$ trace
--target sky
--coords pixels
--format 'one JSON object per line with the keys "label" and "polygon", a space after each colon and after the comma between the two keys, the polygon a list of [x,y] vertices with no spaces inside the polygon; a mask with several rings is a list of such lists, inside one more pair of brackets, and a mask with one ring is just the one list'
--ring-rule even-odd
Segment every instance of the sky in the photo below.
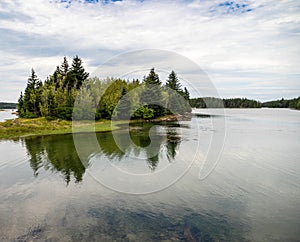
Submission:
{"label": "sky", "polygon": [[[16,102],[20,94],[24,90],[31,68],[34,68],[39,78],[44,81],[48,75],[53,73],[57,65],[62,62],[63,56],[67,56],[70,61],[73,56],[78,55],[82,58],[86,70],[91,73],[107,60],[126,52],[147,49],[153,49],[173,52],[187,58],[198,65],[208,76],[222,98],[237,97],[245,97],[264,101],[282,98],[292,98],[300,96],[300,0],[238,0],[234,1],[214,0],[167,0],[163,1],[153,0],[125,0],[121,1],[99,0],[0,0],[0,101]],[[194,97],[197,93],[191,93]]]}

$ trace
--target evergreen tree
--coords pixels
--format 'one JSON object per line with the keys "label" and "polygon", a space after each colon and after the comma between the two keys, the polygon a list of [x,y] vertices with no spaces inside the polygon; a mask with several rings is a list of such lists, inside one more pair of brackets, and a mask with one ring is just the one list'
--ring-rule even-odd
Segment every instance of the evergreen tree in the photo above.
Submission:
{"label": "evergreen tree", "polygon": [[24,104],[22,91],[18,100],[18,106],[17,104],[18,110],[19,117],[24,117]]}
{"label": "evergreen tree", "polygon": [[61,65],[60,69],[59,69],[61,74],[64,76],[66,76],[68,74],[69,70],[69,65],[66,57],[64,57],[63,62]]}
{"label": "evergreen tree", "polygon": [[30,77],[28,79],[27,86],[25,90],[23,102],[24,112],[25,110],[25,115],[23,116],[30,117],[35,117],[39,116],[40,112],[39,108],[39,104],[41,100],[41,93],[42,83],[38,78],[34,70],[32,68]]}
{"label": "evergreen tree", "polygon": [[181,85],[177,77],[176,72],[172,71],[169,76],[167,81],[166,82],[166,87],[170,89],[167,89],[168,95],[167,103],[168,113],[175,113],[184,114],[184,113],[189,111],[190,108],[187,106],[189,106],[186,100],[189,100],[189,93],[187,89],[182,90]]}
{"label": "evergreen tree", "polygon": [[58,89],[61,85],[61,74],[62,76],[60,69],[59,65],[58,67],[57,65],[55,72],[54,70],[53,78],[53,82],[55,86],[55,89]]}
{"label": "evergreen tree", "polygon": [[155,69],[153,67],[150,71],[150,72],[147,77],[144,78],[145,85],[146,84],[156,85],[160,86],[161,84],[161,80],[160,82],[158,74],[155,73]]}
{"label": "evergreen tree", "polygon": [[72,65],[68,77],[69,80],[68,84],[71,85],[67,88],[71,88],[75,87],[76,89],[80,89],[84,81],[87,80],[87,79],[89,75],[85,70],[82,64],[82,60],[76,55],[73,59]]}
{"label": "evergreen tree", "polygon": [[[165,109],[163,106],[163,98],[161,84],[158,74],[156,74],[154,69],[153,67],[147,77],[144,78],[145,89],[143,91],[141,95],[141,100],[140,98],[141,103],[147,105],[147,107],[154,110],[154,116],[157,117],[161,116],[165,114]],[[152,103],[154,102],[155,104]]]}
{"label": "evergreen tree", "polygon": [[181,85],[175,72],[173,70],[170,74],[166,83],[166,87],[170,88],[178,92],[181,90]]}
{"label": "evergreen tree", "polygon": [[186,87],[184,87],[183,97],[187,100],[191,99],[190,98],[190,95]]}

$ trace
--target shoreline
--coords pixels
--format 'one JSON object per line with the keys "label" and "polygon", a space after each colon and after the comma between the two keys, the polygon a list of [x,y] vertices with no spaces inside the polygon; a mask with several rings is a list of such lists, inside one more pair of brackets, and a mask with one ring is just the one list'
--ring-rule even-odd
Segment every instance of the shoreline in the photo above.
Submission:
{"label": "shoreline", "polygon": [[[106,120],[102,120],[93,122],[89,121],[76,121],[74,126],[73,121],[62,120],[60,119],[52,120],[48,120],[43,117],[30,119],[20,118],[12,119],[0,122],[0,140],[15,139],[25,137],[43,135],[67,134],[76,133],[101,132],[107,132],[120,129],[122,128],[121,125],[129,122],[125,120],[116,121]],[[158,118],[149,120],[131,120],[130,123],[153,123],[170,122],[174,122],[182,120],[187,117],[179,115],[169,115]]]}
{"label": "shoreline", "polygon": [[[25,119],[21,118],[17,118],[0,122],[0,140],[21,138],[24,137],[43,135],[69,134],[74,132],[73,127],[72,121],[62,120],[48,120],[42,117],[43,118]],[[86,121],[78,122],[74,127],[76,133],[85,132],[105,132],[115,130],[119,128],[118,125],[121,122],[115,122],[113,123],[109,120],[96,121],[93,126],[90,122]]]}

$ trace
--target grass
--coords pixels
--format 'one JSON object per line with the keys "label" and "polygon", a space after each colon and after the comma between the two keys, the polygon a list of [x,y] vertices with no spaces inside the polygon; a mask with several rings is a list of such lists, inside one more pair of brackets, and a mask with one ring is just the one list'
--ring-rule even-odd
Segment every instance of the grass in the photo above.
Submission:
{"label": "grass", "polygon": [[[19,118],[8,120],[4,122],[0,122],[0,139],[11,139],[21,137],[37,135],[65,134],[71,133],[88,132],[103,132],[115,130],[120,128],[120,124],[124,124],[128,122],[127,120],[121,121],[114,121],[106,120],[93,122],[91,121],[77,121],[75,122],[58,119],[54,120],[48,120],[43,117],[39,118],[35,118],[29,119]],[[168,115],[166,116],[151,120],[151,122],[167,122],[174,121],[177,116],[175,115]],[[146,122],[144,120],[131,120],[130,123]]]}
{"label": "grass", "polygon": [[13,120],[8,120],[4,122],[0,122],[0,139],[5,139],[36,135],[62,134],[77,132],[99,132],[110,131],[118,128],[118,124],[122,123],[121,121],[115,122],[107,121],[109,120],[94,122],[84,121],[74,123],[74,127],[72,129],[72,121],[60,120],[48,120],[43,118],[26,119],[18,118]]}

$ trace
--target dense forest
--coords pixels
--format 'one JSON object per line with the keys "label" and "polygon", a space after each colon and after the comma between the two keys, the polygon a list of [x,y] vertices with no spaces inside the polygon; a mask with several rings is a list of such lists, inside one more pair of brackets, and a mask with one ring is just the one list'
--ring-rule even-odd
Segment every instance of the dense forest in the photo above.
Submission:
{"label": "dense forest", "polygon": [[287,108],[300,109],[300,97],[292,99],[283,99],[283,98],[279,100],[271,101],[266,102],[262,103],[262,107],[275,108]]}
{"label": "dense forest", "polygon": [[194,98],[190,99],[190,103],[191,107],[198,108],[223,108],[221,107],[228,108],[259,108],[263,107],[274,108],[285,108],[300,109],[300,97],[292,99],[283,99],[274,101],[262,102],[245,98],[232,98],[224,99],[212,97],[204,97],[202,98]]}
{"label": "dense forest", "polygon": [[17,108],[17,104],[15,103],[0,102],[0,109],[16,109]]}
{"label": "dense forest", "polygon": [[190,99],[190,103],[192,107],[199,108],[220,108],[224,107],[225,108],[260,108],[262,104],[258,101],[245,98],[236,98],[224,99],[212,97],[205,97],[201,98],[196,98]]}
{"label": "dense forest", "polygon": [[[27,85],[24,93],[21,92],[18,102],[18,109],[19,117],[27,118],[44,117],[51,119],[59,118],[69,120],[73,118],[78,119],[111,119],[113,115],[120,119],[132,118],[133,119],[151,119],[173,113],[182,114],[192,111],[189,104],[189,93],[187,89],[182,87],[175,72],[171,72],[164,85],[153,67],[150,71],[148,75],[144,77],[142,81],[136,79],[130,80],[123,80],[119,78],[107,78],[101,81],[98,77],[92,78],[88,78],[90,74],[86,72],[83,66],[82,61],[78,56],[75,56],[70,67],[66,57],[64,57],[62,64],[56,67],[55,71],[43,82],[38,78],[33,68],[28,79]],[[126,95],[129,91],[131,95]],[[156,103],[152,101],[156,99]],[[119,104],[120,99],[122,100]]]}

